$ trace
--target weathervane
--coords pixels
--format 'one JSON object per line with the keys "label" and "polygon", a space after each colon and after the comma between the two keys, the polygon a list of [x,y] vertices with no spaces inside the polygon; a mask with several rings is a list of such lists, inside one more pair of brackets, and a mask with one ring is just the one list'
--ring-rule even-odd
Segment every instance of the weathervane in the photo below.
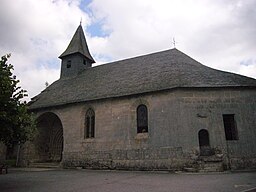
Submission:
{"label": "weathervane", "polygon": [[80,25],[82,25],[82,16],[80,20]]}
{"label": "weathervane", "polygon": [[177,41],[176,43],[174,36],[173,38],[173,42],[172,43],[174,47],[175,49],[176,47],[176,45]]}

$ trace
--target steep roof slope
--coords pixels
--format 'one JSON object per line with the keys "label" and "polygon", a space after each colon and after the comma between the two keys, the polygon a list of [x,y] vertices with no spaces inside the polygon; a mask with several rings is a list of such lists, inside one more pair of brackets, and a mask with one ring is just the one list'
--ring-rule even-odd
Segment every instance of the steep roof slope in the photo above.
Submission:
{"label": "steep roof slope", "polygon": [[64,57],[75,53],[79,53],[83,55],[93,62],[94,64],[95,62],[90,53],[87,45],[85,36],[81,25],[80,24],[76,31],[70,42],[70,43],[67,48],[59,57],[59,58],[63,58]]}
{"label": "steep roof slope", "polygon": [[247,77],[227,72],[216,70],[203,65],[176,49],[172,49],[164,51],[115,62],[90,68],[85,70],[80,74],[74,78],[70,79],[59,79],[47,88],[32,101],[30,105],[31,109],[60,105],[65,104],[106,98],[123,96],[143,93],[180,87],[236,87],[256,87],[256,80],[252,78]]}

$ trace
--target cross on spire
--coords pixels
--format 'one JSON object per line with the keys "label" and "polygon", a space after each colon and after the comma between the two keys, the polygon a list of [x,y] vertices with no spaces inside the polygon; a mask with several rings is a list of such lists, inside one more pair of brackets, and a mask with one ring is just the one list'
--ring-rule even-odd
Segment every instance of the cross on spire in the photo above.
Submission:
{"label": "cross on spire", "polygon": [[174,47],[175,49],[176,47],[176,45],[177,41],[176,43],[174,36],[173,39],[172,43]]}
{"label": "cross on spire", "polygon": [[80,25],[82,25],[82,16],[80,20]]}

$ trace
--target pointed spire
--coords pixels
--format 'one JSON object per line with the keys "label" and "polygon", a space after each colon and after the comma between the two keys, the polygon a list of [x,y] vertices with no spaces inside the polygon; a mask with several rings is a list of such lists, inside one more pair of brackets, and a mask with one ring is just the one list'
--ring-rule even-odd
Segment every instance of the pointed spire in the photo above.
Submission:
{"label": "pointed spire", "polygon": [[80,24],[77,29],[74,35],[67,48],[59,57],[61,59],[66,56],[69,55],[77,53],[79,53],[83,55],[87,58],[93,63],[95,63],[95,62],[89,51],[85,37],[81,24]]}

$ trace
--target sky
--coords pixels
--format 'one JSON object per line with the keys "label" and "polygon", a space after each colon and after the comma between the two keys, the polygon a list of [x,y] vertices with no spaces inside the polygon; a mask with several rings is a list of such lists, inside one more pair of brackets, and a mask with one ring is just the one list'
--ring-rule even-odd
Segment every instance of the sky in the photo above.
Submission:
{"label": "sky", "polygon": [[20,81],[22,88],[27,90],[29,95],[28,100],[41,92],[46,86],[46,81],[50,84],[59,78],[61,61],[58,57],[67,47],[81,20],[90,52],[98,65],[128,58],[174,48],[173,40],[174,38],[176,48],[203,64],[210,67],[256,78],[256,0],[250,0],[153,0],[17,0],[13,1],[7,0],[1,0],[0,5],[0,56],[11,53],[10,63],[14,65],[14,73]]}

